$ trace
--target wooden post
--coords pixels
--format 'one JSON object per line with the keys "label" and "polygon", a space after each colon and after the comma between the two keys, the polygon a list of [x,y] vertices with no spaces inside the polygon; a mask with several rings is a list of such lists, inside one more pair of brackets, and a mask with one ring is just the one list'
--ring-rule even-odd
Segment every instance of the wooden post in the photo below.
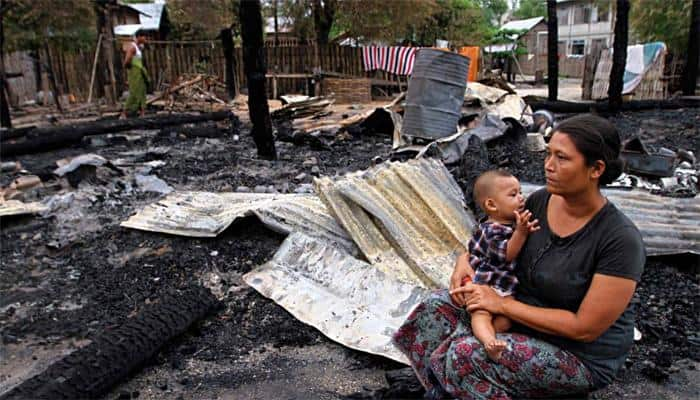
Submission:
{"label": "wooden post", "polygon": [[239,11],[243,51],[244,68],[247,81],[249,95],[248,100],[250,119],[253,125],[252,133],[259,157],[272,160],[277,158],[265,87],[266,81],[266,66],[261,7],[260,0],[241,1]]}
{"label": "wooden post", "polygon": [[225,83],[228,97],[230,101],[236,97],[237,93],[235,82],[235,70],[234,66],[235,60],[233,38],[230,27],[225,29],[221,30],[220,34],[224,53],[225,63]]}
{"label": "wooden post", "polygon": [[49,81],[50,86],[54,96],[54,101],[60,113],[64,112],[60,102],[60,97],[61,93],[59,93],[56,82],[54,74],[53,68],[48,41],[45,41],[44,44],[46,55],[46,65]]}
{"label": "wooden post", "polygon": [[595,75],[603,47],[600,42],[594,41],[589,54],[585,56],[584,73],[582,83],[582,100],[592,100],[592,90],[595,79]]}
{"label": "wooden post", "polygon": [[[9,87],[6,78],[4,64],[4,29],[3,18],[4,12],[0,11],[0,104],[0,126],[8,128],[12,128],[11,115],[9,110],[8,99],[6,95],[6,88]],[[0,9],[5,10],[6,5],[4,0],[0,0]]]}
{"label": "wooden post", "polygon": [[99,57],[101,44],[103,35],[100,32],[98,39],[95,51],[95,55],[93,63],[90,84],[89,88],[88,103],[92,103],[93,90],[95,79],[96,74],[97,62]]}

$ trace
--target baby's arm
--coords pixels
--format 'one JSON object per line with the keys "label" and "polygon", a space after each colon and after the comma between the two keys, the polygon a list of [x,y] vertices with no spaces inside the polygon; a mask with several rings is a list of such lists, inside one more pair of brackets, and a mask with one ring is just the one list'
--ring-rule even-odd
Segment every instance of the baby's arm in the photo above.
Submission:
{"label": "baby's arm", "polygon": [[530,221],[532,214],[530,211],[526,210],[522,212],[515,211],[516,219],[516,225],[513,233],[507,244],[506,253],[506,262],[512,262],[516,258],[525,242],[529,233],[539,230],[538,220]]}

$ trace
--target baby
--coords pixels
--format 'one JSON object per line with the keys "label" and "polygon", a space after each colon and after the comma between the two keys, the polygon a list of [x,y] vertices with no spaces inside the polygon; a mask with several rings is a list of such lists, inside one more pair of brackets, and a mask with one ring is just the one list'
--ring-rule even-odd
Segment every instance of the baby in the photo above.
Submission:
{"label": "baby", "polygon": [[[475,272],[473,283],[489,286],[502,297],[511,296],[518,282],[514,274],[515,263],[514,261],[530,233],[539,230],[538,220],[530,222],[531,212],[524,209],[525,203],[517,178],[503,170],[491,170],[480,175],[474,184],[474,200],[487,216],[479,225],[468,244],[470,264]],[[484,310],[478,310],[471,314],[472,329],[475,336],[484,346],[489,357],[497,361],[508,344],[504,341],[496,339],[496,333],[506,332],[511,327],[511,322],[505,316],[499,315],[494,316]],[[467,276],[461,284],[465,284],[472,279]]]}

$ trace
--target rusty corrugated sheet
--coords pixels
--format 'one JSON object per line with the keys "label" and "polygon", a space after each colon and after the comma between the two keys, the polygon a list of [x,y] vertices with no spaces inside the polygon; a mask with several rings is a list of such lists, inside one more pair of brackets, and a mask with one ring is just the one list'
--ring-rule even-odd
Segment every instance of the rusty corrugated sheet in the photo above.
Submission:
{"label": "rusty corrugated sheet", "polygon": [[318,329],[329,338],[351,348],[387,357],[407,365],[406,357],[391,344],[391,337],[408,315],[412,308],[428,293],[426,289],[400,281],[394,276],[385,274],[374,266],[351,256],[333,244],[298,233],[293,233],[287,237],[272,260],[243,276],[246,283],[290,312],[294,317]]}
{"label": "rusty corrugated sheet", "polygon": [[[672,198],[655,195],[643,190],[635,189],[631,190],[611,189],[604,189],[603,194],[636,224],[642,235],[648,255],[658,255],[686,253],[700,254],[700,195],[693,198]],[[529,194],[540,188],[540,186],[523,184],[522,189],[524,193]]]}
{"label": "rusty corrugated sheet", "polygon": [[122,223],[122,227],[194,237],[214,237],[223,231],[236,219],[246,216],[255,215],[268,227],[281,233],[288,234],[294,231],[303,232],[314,237],[318,237],[337,243],[352,254],[356,253],[356,247],[346,232],[328,212],[325,206],[316,195],[298,194],[217,193],[201,192],[176,192],[145,208]]}
{"label": "rusty corrugated sheet", "polygon": [[44,212],[49,208],[37,202],[26,203],[16,200],[6,200],[4,201],[0,201],[0,217],[9,216],[29,214],[36,214]]}
{"label": "rusty corrugated sheet", "polygon": [[445,287],[457,253],[464,250],[475,222],[465,205],[461,190],[441,162],[430,159],[415,159],[404,163],[386,162],[368,170],[349,174],[335,180],[326,177],[315,180],[317,192],[329,209],[347,231],[369,262],[381,270],[404,281],[427,287]]}

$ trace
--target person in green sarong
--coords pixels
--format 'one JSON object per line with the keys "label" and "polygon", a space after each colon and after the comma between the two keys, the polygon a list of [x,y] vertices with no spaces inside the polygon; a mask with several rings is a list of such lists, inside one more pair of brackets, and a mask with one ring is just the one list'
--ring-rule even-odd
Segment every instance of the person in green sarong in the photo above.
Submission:
{"label": "person in green sarong", "polygon": [[127,74],[129,90],[129,95],[124,106],[122,114],[122,118],[138,113],[139,116],[144,117],[146,106],[146,94],[149,81],[148,75],[143,63],[142,49],[146,42],[146,35],[144,31],[139,30],[134,34],[134,39],[128,46],[123,65],[127,70]]}

